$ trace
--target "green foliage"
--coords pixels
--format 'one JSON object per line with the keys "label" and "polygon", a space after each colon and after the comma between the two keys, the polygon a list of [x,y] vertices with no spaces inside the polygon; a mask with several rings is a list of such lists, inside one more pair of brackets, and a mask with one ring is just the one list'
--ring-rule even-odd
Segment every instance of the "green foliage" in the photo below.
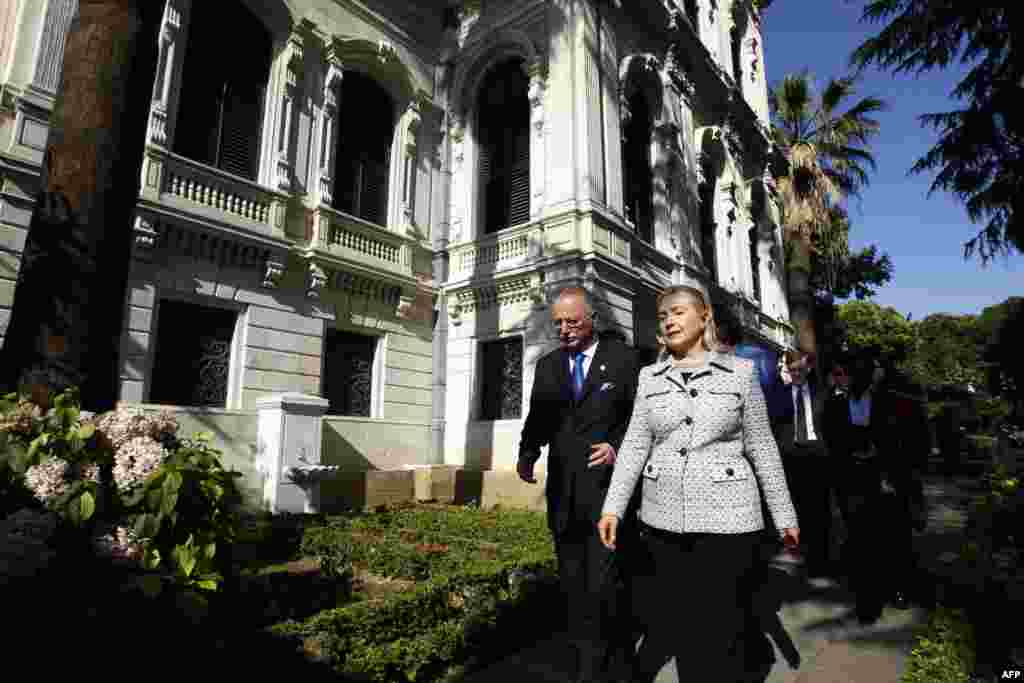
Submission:
{"label": "green foliage", "polygon": [[1016,404],[1020,415],[1024,415],[1024,355],[1020,352],[1024,345],[1024,297],[1011,297],[998,306],[986,308],[982,313],[981,322],[982,328],[991,330],[982,355],[991,365],[995,381],[991,383],[994,392],[1005,396]]}
{"label": "green foliage", "polygon": [[[15,497],[25,500],[25,474],[33,467],[53,458],[70,464],[72,471],[80,472],[84,468],[105,466],[111,463],[113,455],[99,444],[95,424],[81,419],[78,389],[70,388],[50,398],[51,408],[44,413],[38,406],[15,393],[9,394],[0,399],[0,486],[10,490]],[[80,526],[93,520],[100,492],[100,483],[94,480],[73,477],[64,492],[47,501],[46,505],[67,521]]]}
{"label": "green foliage", "polygon": [[838,319],[846,346],[849,351],[884,355],[898,360],[905,358],[915,349],[916,337],[914,325],[893,308],[881,306],[871,301],[852,301],[838,306]]}
{"label": "green foliage", "polygon": [[934,612],[912,651],[901,679],[902,683],[969,683],[974,669],[976,649],[974,631],[963,611],[940,608]]}
{"label": "green foliage", "polygon": [[193,439],[183,439],[159,468],[143,483],[122,500],[125,511],[133,520],[134,531],[145,547],[144,565],[151,569],[167,569],[180,584],[206,590],[215,590],[223,579],[226,560],[225,551],[234,543],[239,525],[236,511],[241,501],[241,494],[236,483],[240,473],[223,469],[218,451],[209,445],[209,436],[200,433]]}
{"label": "green foliage", "polygon": [[931,189],[951,192],[965,203],[971,221],[986,223],[976,236],[965,243],[965,258],[977,254],[983,262],[1014,249],[1024,252],[1024,231],[1017,217],[1024,186],[1024,125],[1017,110],[1024,70],[1024,52],[1007,47],[1006,36],[1018,34],[1024,24],[1024,13],[1019,2],[950,2],[946,0],[866,0],[862,20],[885,23],[880,32],[857,48],[850,60],[860,68],[872,65],[898,73],[914,74],[947,68],[958,62],[970,69],[952,92],[952,98],[961,101],[948,112],[922,115],[921,121],[939,131],[939,142],[911,168],[916,173],[938,171]]}
{"label": "green foliage", "polygon": [[320,613],[302,622],[289,622],[272,627],[276,634],[301,640],[307,651],[313,650],[339,673],[362,681],[440,681],[478,657],[493,656],[509,647],[530,630],[530,625],[548,613],[548,604],[528,588],[537,585],[515,581],[518,572],[533,572],[542,577],[553,578],[556,565],[544,516],[523,511],[494,511],[436,506],[404,506],[361,515],[330,518],[324,525],[305,530],[302,546],[303,554],[310,553],[333,564],[350,561],[373,573],[394,578],[417,578],[416,589],[379,600],[354,603]]}
{"label": "green foliage", "polygon": [[940,313],[927,316],[916,324],[918,344],[908,360],[907,368],[916,381],[926,386],[959,385],[971,383],[978,387],[984,386],[984,373],[980,358],[983,333],[977,317],[970,315],[953,315]]}

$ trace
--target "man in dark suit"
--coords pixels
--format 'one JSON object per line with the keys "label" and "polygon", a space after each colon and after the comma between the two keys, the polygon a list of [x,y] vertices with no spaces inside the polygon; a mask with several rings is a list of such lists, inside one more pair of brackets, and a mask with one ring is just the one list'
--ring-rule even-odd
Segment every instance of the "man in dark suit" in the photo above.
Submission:
{"label": "man in dark suit", "polygon": [[777,436],[787,478],[801,525],[801,538],[805,546],[805,566],[809,576],[822,575],[828,572],[831,522],[831,494],[835,473],[830,470],[824,430],[824,415],[828,392],[818,387],[814,370],[815,355],[802,351],[786,351],[784,361],[789,378],[788,385],[784,379],[782,384]]}
{"label": "man in dark suit", "polygon": [[576,652],[576,680],[589,682],[628,679],[628,660],[632,653],[631,619],[615,581],[622,567],[619,559],[600,542],[596,528],[619,447],[624,438],[633,407],[638,377],[636,353],[616,338],[608,337],[598,340],[594,332],[594,309],[585,289],[574,287],[563,290],[552,307],[552,323],[561,347],[543,356],[537,363],[529,410],[522,433],[517,470],[522,480],[535,483],[534,468],[542,446],[548,445],[546,492],[549,522],[559,563],[560,582],[566,597],[569,635]]}

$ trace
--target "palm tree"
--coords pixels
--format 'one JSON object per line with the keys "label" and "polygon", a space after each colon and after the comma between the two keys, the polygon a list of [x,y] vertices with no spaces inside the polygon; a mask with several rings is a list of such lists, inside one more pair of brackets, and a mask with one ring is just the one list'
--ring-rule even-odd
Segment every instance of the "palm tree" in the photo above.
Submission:
{"label": "palm tree", "polygon": [[810,281],[815,236],[828,231],[835,225],[837,207],[849,197],[856,196],[868,182],[868,169],[875,169],[876,162],[867,145],[878,132],[881,125],[871,116],[887,107],[879,98],[866,97],[841,113],[839,106],[856,95],[856,78],[831,79],[818,97],[814,91],[811,76],[805,71],[799,74],[786,76],[769,94],[774,141],[786,162],[786,173],[778,180],[785,237],[789,247],[789,289],[791,318],[797,329],[799,347],[808,351],[817,351],[814,318],[815,301]]}

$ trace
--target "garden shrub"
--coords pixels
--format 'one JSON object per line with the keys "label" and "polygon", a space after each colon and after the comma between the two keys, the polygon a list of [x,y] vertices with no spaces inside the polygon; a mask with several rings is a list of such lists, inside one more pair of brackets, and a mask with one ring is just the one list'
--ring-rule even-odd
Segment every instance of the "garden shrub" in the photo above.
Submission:
{"label": "garden shrub", "polygon": [[975,669],[975,639],[973,629],[963,611],[940,608],[933,613],[924,631],[919,637],[909,657],[901,679],[902,683],[969,683]]}
{"label": "garden shrub", "polygon": [[291,621],[273,626],[272,633],[297,641],[318,660],[329,663],[336,672],[354,680],[389,681],[441,681],[518,646],[522,639],[536,633],[537,622],[550,623],[550,596],[544,589],[554,585],[556,565],[544,516],[526,511],[483,511],[467,508],[403,506],[357,516],[332,518],[325,525],[305,530],[302,552],[332,563],[352,562],[371,572],[393,578],[416,578],[420,581],[413,590],[376,600],[353,603],[320,613],[302,621]]}
{"label": "garden shrub", "polygon": [[[27,398],[12,393],[0,400],[0,479],[7,487],[27,490],[39,505],[58,514],[64,525],[91,539],[91,551],[114,562],[159,573],[181,585],[208,590],[218,588],[229,559],[227,550],[235,539],[241,495],[235,480],[242,475],[223,469],[219,452],[208,445],[211,435],[197,434],[192,440],[177,437],[178,425],[171,412],[150,416],[125,407],[94,418],[82,419],[77,389],[71,388],[53,397],[47,411]],[[158,590],[161,583],[153,575],[143,582],[151,593]]]}

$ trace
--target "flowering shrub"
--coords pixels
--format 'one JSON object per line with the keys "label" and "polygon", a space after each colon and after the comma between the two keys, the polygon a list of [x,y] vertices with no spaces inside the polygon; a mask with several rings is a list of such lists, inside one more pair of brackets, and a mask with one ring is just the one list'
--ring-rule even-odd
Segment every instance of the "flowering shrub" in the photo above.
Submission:
{"label": "flowering shrub", "polygon": [[76,391],[71,389],[55,397],[48,412],[26,399],[10,394],[0,401],[0,473],[29,491],[36,501],[88,535],[95,553],[118,564],[139,565],[145,569],[167,573],[183,584],[214,590],[220,583],[227,548],[234,540],[237,518],[235,511],[241,499],[236,480],[241,474],[224,470],[217,451],[208,445],[209,436],[201,434],[192,439],[178,439],[178,424],[171,412],[150,415],[125,407],[91,419],[81,419]]}

